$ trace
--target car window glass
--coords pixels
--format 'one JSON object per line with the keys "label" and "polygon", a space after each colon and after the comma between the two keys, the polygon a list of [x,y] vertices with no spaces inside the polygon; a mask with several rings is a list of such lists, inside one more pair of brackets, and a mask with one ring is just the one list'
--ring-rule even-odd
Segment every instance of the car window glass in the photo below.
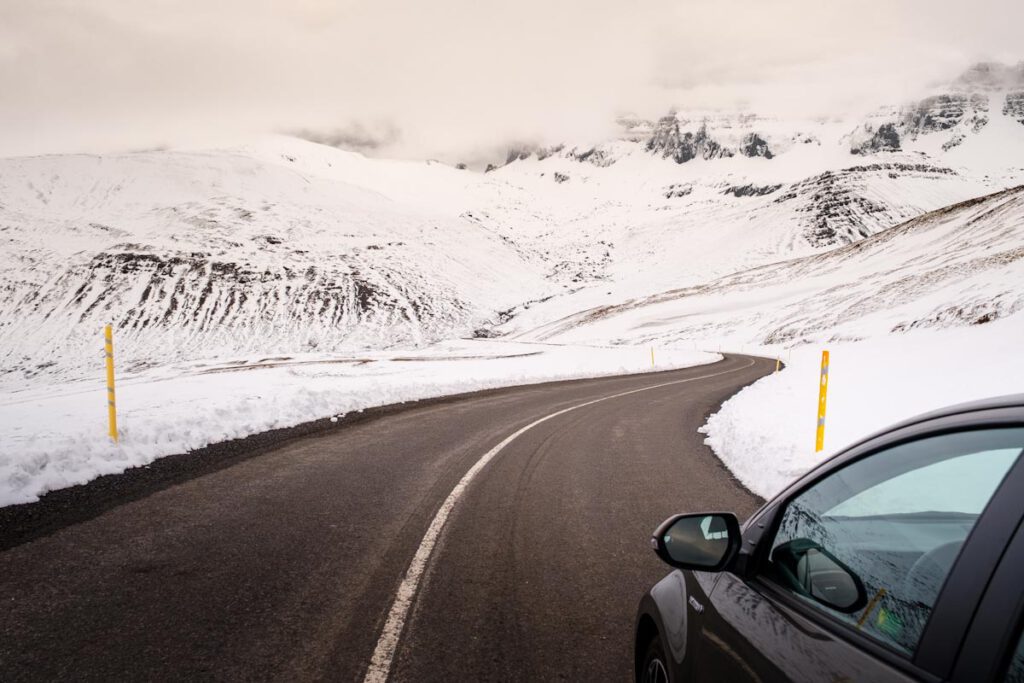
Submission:
{"label": "car window glass", "polygon": [[898,651],[909,654],[914,651],[943,584],[967,536],[1024,445],[1024,429],[990,429],[930,437],[877,452],[824,477],[787,504],[771,549],[766,577],[802,599]]}
{"label": "car window glass", "polygon": [[1007,683],[1024,683],[1024,632],[1018,640],[1017,646],[1009,665],[1004,681]]}

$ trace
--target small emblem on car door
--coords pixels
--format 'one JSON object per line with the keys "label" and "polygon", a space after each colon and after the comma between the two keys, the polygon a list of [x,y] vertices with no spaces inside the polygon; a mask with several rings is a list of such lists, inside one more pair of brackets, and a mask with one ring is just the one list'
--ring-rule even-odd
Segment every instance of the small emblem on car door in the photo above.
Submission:
{"label": "small emblem on car door", "polygon": [[691,595],[688,599],[689,603],[698,614],[703,613],[704,609],[703,605],[694,598]]}

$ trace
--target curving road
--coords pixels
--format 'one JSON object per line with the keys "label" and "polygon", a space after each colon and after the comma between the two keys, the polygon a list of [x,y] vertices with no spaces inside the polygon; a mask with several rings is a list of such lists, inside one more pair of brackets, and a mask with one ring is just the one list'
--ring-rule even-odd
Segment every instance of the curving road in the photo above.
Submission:
{"label": "curving road", "polygon": [[[108,503],[91,518],[48,523],[46,506],[26,514],[42,532],[5,540],[0,557],[0,680],[383,680],[627,680],[631,677],[631,641],[635,604],[643,590],[666,572],[646,542],[653,527],[672,512],[711,508],[749,514],[760,502],[736,483],[696,433],[708,415],[741,387],[774,370],[774,361],[731,355],[720,363],[677,371],[510,388],[417,405],[262,448],[260,454],[158,488]],[[431,525],[440,511],[448,516],[439,534]]]}

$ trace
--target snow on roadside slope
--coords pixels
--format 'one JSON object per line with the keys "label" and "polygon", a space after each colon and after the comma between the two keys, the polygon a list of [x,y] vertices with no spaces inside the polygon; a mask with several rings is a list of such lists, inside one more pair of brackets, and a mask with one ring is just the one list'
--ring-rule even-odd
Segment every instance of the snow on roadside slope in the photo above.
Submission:
{"label": "snow on roadside slope", "polygon": [[[706,441],[741,482],[760,497],[771,498],[797,477],[853,442],[904,419],[955,404],[1004,395],[1024,393],[1024,356],[1020,352],[1024,338],[1024,314],[978,327],[920,331],[857,342],[795,348],[785,370],[750,385],[724,403],[701,430],[708,435]],[[814,454],[820,352],[826,347],[830,352],[830,365],[825,450]],[[762,348],[764,355],[780,353],[785,361],[788,352]]]}
{"label": "snow on roadside slope", "polygon": [[[391,350],[347,357],[317,354],[206,365],[180,365],[120,377],[118,388],[120,443],[115,446],[106,437],[105,392],[99,365],[94,382],[77,382],[0,394],[0,506],[36,501],[43,493],[147,464],[162,456],[193,450],[214,443],[371,407],[492,388],[557,380],[651,371],[651,360],[647,347],[594,348],[465,340],[445,343],[403,354]],[[714,362],[721,357],[712,353],[661,350],[656,358],[658,371]]]}

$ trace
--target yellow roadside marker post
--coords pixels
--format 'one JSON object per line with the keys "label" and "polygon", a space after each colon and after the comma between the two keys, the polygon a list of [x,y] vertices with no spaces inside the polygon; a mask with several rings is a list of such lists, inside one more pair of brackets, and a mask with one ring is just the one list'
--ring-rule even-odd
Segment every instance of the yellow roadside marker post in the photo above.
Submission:
{"label": "yellow roadside marker post", "polygon": [[880,588],[874,597],[870,600],[861,616],[857,622],[857,628],[861,629],[869,616],[882,598],[884,598],[887,593],[886,588]]}
{"label": "yellow roadside marker post", "polygon": [[829,353],[826,349],[822,354],[819,389],[819,394],[817,416],[816,441],[815,452],[819,452],[823,450],[825,429],[826,407],[827,392],[829,369]]}
{"label": "yellow roadside marker post", "polygon": [[655,367],[655,362],[654,349],[652,346],[650,350],[651,356],[651,364],[652,368]]}
{"label": "yellow roadside marker post", "polygon": [[109,435],[115,444],[118,442],[118,435],[116,419],[116,413],[115,390],[112,327],[108,323],[105,327],[104,335],[105,337],[105,348],[108,408]]}
{"label": "yellow roadside marker post", "polygon": [[781,367],[781,359],[777,358],[776,368],[775,372],[777,373],[780,371]]}

